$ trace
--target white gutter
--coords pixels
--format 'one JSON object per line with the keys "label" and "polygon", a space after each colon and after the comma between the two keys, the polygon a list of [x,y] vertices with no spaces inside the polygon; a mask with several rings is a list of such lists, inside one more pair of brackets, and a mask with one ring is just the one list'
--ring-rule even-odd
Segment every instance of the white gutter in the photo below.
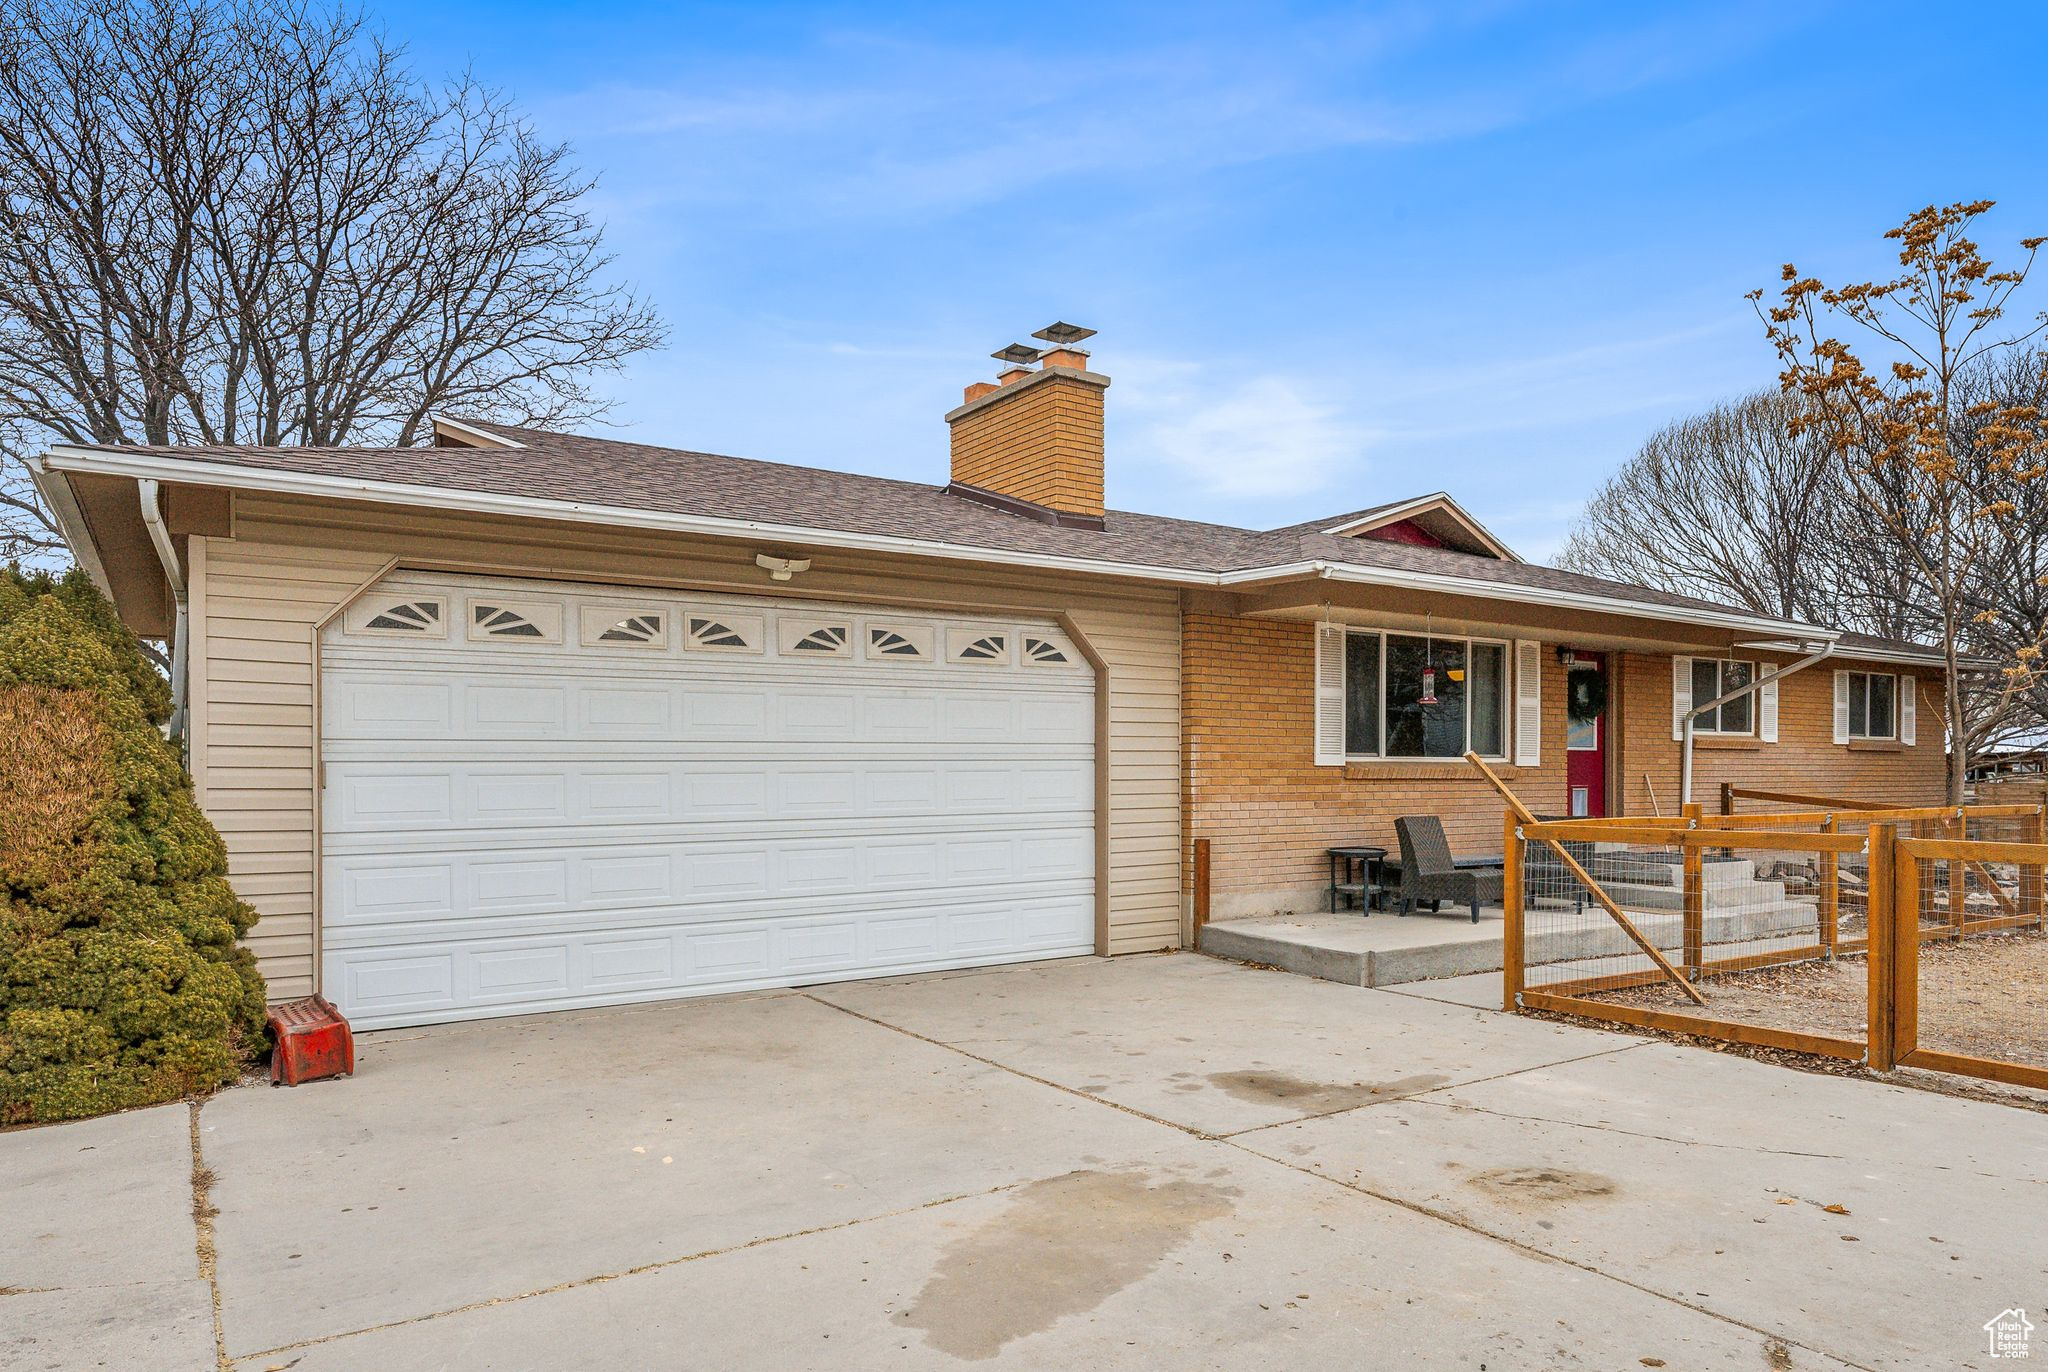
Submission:
{"label": "white gutter", "polygon": [[[1817,650],[1807,644],[1807,656],[1789,666],[1777,668],[1753,681],[1702,704],[1695,705],[1683,716],[1680,791],[1681,806],[1691,804],[1696,720],[1702,715],[1736,699],[1759,692],[1765,685],[1773,684],[1834,655],[1836,645],[1831,641],[1821,644]],[[1779,645],[1746,645],[1735,645],[1744,648],[1774,648]]]}
{"label": "white gutter", "polygon": [[539,518],[714,537],[752,537],[793,544],[1126,578],[1183,585],[1231,588],[1305,577],[1646,618],[1727,629],[1831,639],[1833,630],[1729,612],[1619,599],[1604,593],[1572,592],[1437,574],[1315,560],[1223,572],[968,546],[903,536],[866,534],[798,525],[499,494],[416,484],[277,471],[212,461],[162,457],[116,449],[58,446],[37,461],[56,471],[89,471],[138,479],[222,486],[260,492],[443,509],[518,518]]}
{"label": "white gutter", "polygon": [[160,487],[156,479],[140,479],[137,484],[142,518],[161,563],[175,602],[174,634],[171,645],[172,713],[163,729],[167,738],[177,739],[183,736],[186,704],[189,614],[188,593],[182,569],[162,516],[159,503]]}
{"label": "white gutter", "polygon": [[1631,615],[1733,630],[1793,633],[1805,639],[1830,640],[1839,632],[1815,626],[1745,615],[1739,612],[1664,605],[1624,599],[1609,595],[1558,590],[1444,575],[1319,560],[1220,574],[1219,584],[1229,585],[1310,575],[1343,583],[1378,585],[1606,613]]}

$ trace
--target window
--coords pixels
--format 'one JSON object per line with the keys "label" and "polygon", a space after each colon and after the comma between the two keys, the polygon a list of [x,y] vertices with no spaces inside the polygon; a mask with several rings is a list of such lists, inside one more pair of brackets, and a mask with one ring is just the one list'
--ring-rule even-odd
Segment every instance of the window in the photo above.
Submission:
{"label": "window", "polygon": [[1345,739],[1347,756],[1365,758],[1457,758],[1469,750],[1493,758],[1505,757],[1508,676],[1506,645],[1499,642],[1351,630],[1346,636],[1344,660]]}
{"label": "window", "polygon": [[358,632],[365,631],[384,633],[442,633],[442,602],[435,599],[414,599],[389,604],[374,610],[351,628]]}
{"label": "window", "polygon": [[[1755,678],[1755,664],[1745,661],[1693,658],[1691,662],[1693,704],[1697,706],[1751,683]],[[1754,731],[1754,692],[1737,698],[1698,716],[1694,727],[1697,734],[1749,735]]]}
{"label": "window", "polygon": [[926,660],[932,655],[934,641],[933,630],[928,626],[905,624],[872,624],[868,626],[867,653],[870,658],[891,658],[913,660]]}
{"label": "window", "polygon": [[780,651],[785,655],[798,656],[848,657],[852,654],[852,625],[848,623],[783,616],[778,621]]}
{"label": "window", "polygon": [[970,629],[954,629],[949,632],[949,661],[956,663],[1009,663],[1008,636],[1001,633],[985,633]]}
{"label": "window", "polygon": [[612,605],[585,605],[579,608],[581,642],[587,646],[651,648],[657,649],[667,646],[667,617],[662,611]]}
{"label": "window", "polygon": [[1049,638],[1026,635],[1023,639],[1023,659],[1026,665],[1057,665],[1069,663],[1070,659],[1059,643]]}
{"label": "window", "polygon": [[471,601],[468,636],[472,641],[507,640],[557,644],[561,640],[562,610],[559,604],[540,602],[514,602]]}
{"label": "window", "polygon": [[760,616],[744,616],[718,612],[690,614],[686,616],[684,645],[687,650],[757,654],[761,652],[765,634],[765,622]]}
{"label": "window", "polygon": [[1854,739],[1891,740],[1897,736],[1897,678],[1891,675],[1848,672],[1849,736]]}

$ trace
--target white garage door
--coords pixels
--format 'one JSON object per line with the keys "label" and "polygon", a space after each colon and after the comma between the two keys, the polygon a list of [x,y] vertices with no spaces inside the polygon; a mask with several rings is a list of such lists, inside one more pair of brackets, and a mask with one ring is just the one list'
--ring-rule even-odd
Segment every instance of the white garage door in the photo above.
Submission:
{"label": "white garage door", "polygon": [[859,607],[404,573],[381,583],[327,630],[322,649],[324,989],[360,1027],[392,1026],[1092,952],[1094,919],[1094,675],[1073,645],[1051,623],[880,612]]}

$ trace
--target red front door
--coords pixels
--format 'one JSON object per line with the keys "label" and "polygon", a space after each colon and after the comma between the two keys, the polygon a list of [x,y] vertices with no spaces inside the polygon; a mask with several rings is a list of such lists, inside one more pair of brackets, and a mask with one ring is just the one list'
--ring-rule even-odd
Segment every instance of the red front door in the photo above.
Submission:
{"label": "red front door", "polygon": [[1569,812],[1572,817],[1604,817],[1606,813],[1608,712],[1606,708],[1607,655],[1577,651],[1567,673],[1567,775]]}

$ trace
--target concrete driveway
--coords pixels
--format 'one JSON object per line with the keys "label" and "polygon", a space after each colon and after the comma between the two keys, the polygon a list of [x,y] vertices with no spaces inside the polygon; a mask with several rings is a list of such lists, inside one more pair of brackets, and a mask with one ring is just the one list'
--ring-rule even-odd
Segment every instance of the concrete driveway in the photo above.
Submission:
{"label": "concrete driveway", "polygon": [[1440,998],[1430,984],[1378,992],[1173,954],[1051,964],[365,1036],[356,1079],[0,1135],[0,1367],[320,1369],[949,1366],[999,1358],[1018,1366],[1780,1368],[1961,1366],[1984,1360],[1984,1320],[2048,1303],[2048,1116],[1502,1015]]}

